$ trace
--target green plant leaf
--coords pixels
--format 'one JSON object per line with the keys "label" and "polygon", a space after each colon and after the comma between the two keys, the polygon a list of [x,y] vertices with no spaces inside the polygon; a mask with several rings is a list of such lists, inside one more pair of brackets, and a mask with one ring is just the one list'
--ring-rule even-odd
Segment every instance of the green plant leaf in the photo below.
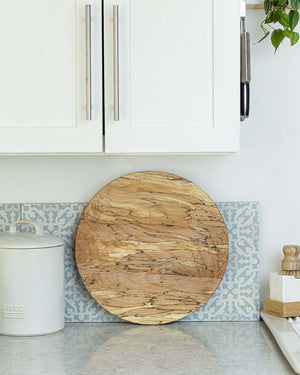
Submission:
{"label": "green plant leaf", "polygon": [[282,13],[281,17],[279,21],[280,24],[285,27],[289,27],[289,22],[288,15],[286,13]]}
{"label": "green plant leaf", "polygon": [[295,30],[294,29],[297,25],[299,21],[299,15],[298,11],[291,10],[289,13],[288,17],[289,21],[289,23],[291,30]]}
{"label": "green plant leaf", "polygon": [[265,0],[264,2],[264,6],[265,14],[268,14],[270,11],[272,7],[272,4],[270,0]]}
{"label": "green plant leaf", "polygon": [[282,17],[283,13],[284,15],[284,10],[282,9],[276,9],[278,10],[273,10],[270,12],[268,14],[265,21],[266,24],[272,23],[276,23],[280,21]]}
{"label": "green plant leaf", "polygon": [[271,0],[272,6],[273,7],[277,9],[282,8],[280,9],[285,9],[288,5],[289,4],[289,0]]}
{"label": "green plant leaf", "polygon": [[291,30],[289,29],[285,29],[284,31],[284,35],[288,38],[290,38],[291,32]]}
{"label": "green plant leaf", "polygon": [[297,11],[299,9],[300,5],[300,0],[291,0],[291,4],[294,11]]}
{"label": "green plant leaf", "polygon": [[295,45],[299,40],[299,33],[295,32],[291,32],[290,36],[291,46]]}
{"label": "green plant leaf", "polygon": [[283,13],[283,9],[278,9],[273,12],[274,13],[273,16],[273,21],[274,23],[279,22],[281,18]]}
{"label": "green plant leaf", "polygon": [[266,25],[267,24],[275,22],[274,21],[274,11],[271,11],[267,16],[265,20]]}
{"label": "green plant leaf", "polygon": [[271,35],[271,40],[272,44],[274,47],[276,52],[279,46],[285,37],[284,31],[281,29],[277,29],[273,31]]}

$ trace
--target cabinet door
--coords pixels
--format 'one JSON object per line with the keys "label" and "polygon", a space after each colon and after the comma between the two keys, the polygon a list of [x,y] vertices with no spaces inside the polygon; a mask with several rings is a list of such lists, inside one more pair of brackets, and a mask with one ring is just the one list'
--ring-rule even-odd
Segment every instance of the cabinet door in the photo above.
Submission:
{"label": "cabinet door", "polygon": [[[102,38],[102,0],[88,0],[91,7],[91,49],[87,48],[88,36],[85,4],[84,0],[15,0],[13,1],[2,1],[0,5],[0,42],[1,46],[0,79],[0,153],[33,153],[98,152],[102,151]],[[92,119],[87,121],[87,76],[87,55],[91,52],[91,83]]]}
{"label": "cabinet door", "polygon": [[[111,153],[178,152],[194,153],[203,152],[238,152],[239,146],[239,0],[223,1],[207,0],[104,0],[105,60],[105,99],[106,103],[105,126],[105,151]],[[116,118],[119,103],[119,122]],[[116,3],[118,7],[119,19],[116,10]]]}

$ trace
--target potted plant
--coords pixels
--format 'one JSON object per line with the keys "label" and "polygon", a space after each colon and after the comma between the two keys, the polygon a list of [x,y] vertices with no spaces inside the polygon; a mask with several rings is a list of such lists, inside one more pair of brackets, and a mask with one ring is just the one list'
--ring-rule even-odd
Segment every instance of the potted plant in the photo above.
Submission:
{"label": "potted plant", "polygon": [[265,39],[270,35],[272,44],[274,47],[276,52],[278,48],[285,38],[289,38],[291,46],[295,45],[299,40],[299,33],[295,31],[295,27],[296,27],[299,21],[299,14],[298,10],[300,6],[300,0],[264,0],[264,8],[266,16],[260,25],[265,35],[258,41],[260,42]]}

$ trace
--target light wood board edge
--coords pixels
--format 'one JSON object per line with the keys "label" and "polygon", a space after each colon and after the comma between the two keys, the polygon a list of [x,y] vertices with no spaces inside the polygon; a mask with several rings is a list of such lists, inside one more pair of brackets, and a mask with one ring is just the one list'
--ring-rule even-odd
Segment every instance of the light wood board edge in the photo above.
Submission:
{"label": "light wood board edge", "polygon": [[285,318],[294,317],[300,316],[300,302],[295,302],[285,303],[268,299],[265,299],[263,303],[263,311],[267,314],[274,315],[276,316]]}
{"label": "light wood board edge", "polygon": [[247,4],[247,9],[264,9],[264,5],[262,4]]}
{"label": "light wood board edge", "polygon": [[[247,4],[247,9],[255,9],[264,10],[264,5],[262,4]],[[291,9],[291,6],[287,7]]]}

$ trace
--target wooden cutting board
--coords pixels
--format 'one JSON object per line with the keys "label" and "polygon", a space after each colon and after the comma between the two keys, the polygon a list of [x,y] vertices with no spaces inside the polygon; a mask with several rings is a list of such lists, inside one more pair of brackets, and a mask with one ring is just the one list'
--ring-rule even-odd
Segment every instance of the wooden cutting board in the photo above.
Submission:
{"label": "wooden cutting board", "polygon": [[163,324],[178,320],[199,309],[215,292],[224,274],[228,257],[228,237],[225,223],[218,209],[209,196],[193,183],[179,176],[161,172],[140,172],[127,175],[117,179],[100,190],[87,206],[82,215],[77,230],[75,242],[75,253],[76,261],[83,283],[93,298],[104,308],[111,313],[129,322],[144,324]]}

